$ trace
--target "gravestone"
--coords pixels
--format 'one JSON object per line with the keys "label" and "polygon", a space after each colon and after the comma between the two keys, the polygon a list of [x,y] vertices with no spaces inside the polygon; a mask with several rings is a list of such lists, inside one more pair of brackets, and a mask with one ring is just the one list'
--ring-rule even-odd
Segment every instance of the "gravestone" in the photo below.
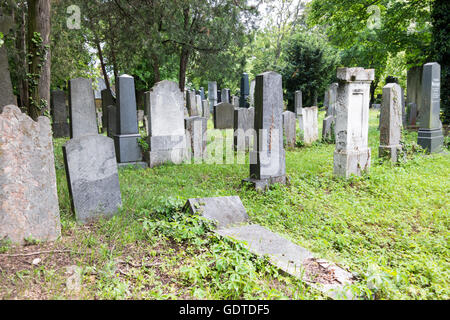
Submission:
{"label": "gravestone", "polygon": [[371,83],[374,79],[374,69],[354,68],[338,68],[337,73],[337,77],[339,81],[338,92],[338,97],[336,107],[336,148],[334,154],[334,175],[347,177],[352,174],[359,175],[370,167],[371,152],[368,146],[369,113],[370,93],[370,87]]}
{"label": "gravestone", "polygon": [[209,107],[208,100],[202,100],[202,117],[206,118],[208,121],[210,117],[210,111]]}
{"label": "gravestone", "polygon": [[110,105],[106,107],[107,113],[107,118],[108,116],[107,126],[107,136],[111,138],[113,138],[117,131],[117,109],[115,105]]}
{"label": "gravestone", "polygon": [[249,107],[249,103],[247,101],[248,97],[250,93],[249,82],[249,78],[247,73],[243,73],[241,77],[240,88],[240,105],[238,105],[242,108],[247,108]]}
{"label": "gravestone", "polygon": [[299,129],[303,132],[304,131],[303,120],[303,113],[302,111],[303,107],[302,102],[302,92],[301,90],[297,90],[295,93],[294,98],[294,108],[293,112],[295,112],[298,120],[299,125]]}
{"label": "gravestone", "polygon": [[138,125],[139,127],[141,122],[142,124],[144,120],[144,110],[137,110],[137,117]]}
{"label": "gravestone", "polygon": [[210,112],[213,112],[215,104],[216,106],[217,104],[217,83],[215,82],[208,82],[208,96]]}
{"label": "gravestone", "polygon": [[24,238],[31,238],[35,240],[52,241],[57,239],[61,233],[59,208],[58,201],[52,135],[50,120],[46,117],[39,117],[37,123],[15,106],[9,105],[4,107],[0,115],[0,239],[8,238],[14,243],[24,243]]}
{"label": "gravestone", "polygon": [[335,124],[335,120],[334,116],[330,115],[325,117],[323,121],[322,134],[322,140],[324,141],[331,142],[335,142],[335,134],[334,130]]}
{"label": "gravestone", "polygon": [[53,135],[55,138],[66,137],[70,136],[70,129],[69,124],[67,121],[68,114],[66,104],[66,97],[65,92],[60,90],[56,90],[51,92],[51,114],[53,122],[52,125]]}
{"label": "gravestone", "polygon": [[217,90],[217,103],[221,103],[222,102],[221,97],[222,99],[221,90]]}
{"label": "gravestone", "polygon": [[206,149],[207,119],[203,117],[195,116],[193,117],[185,118],[185,123],[187,139],[188,157],[190,159],[194,159],[194,163],[201,163],[201,160],[206,157]]}
{"label": "gravestone", "polygon": [[186,93],[186,106],[190,117],[191,116],[197,116],[199,115],[198,111],[197,102],[195,91],[196,90],[188,90]]}
{"label": "gravestone", "polygon": [[319,139],[318,126],[318,107],[313,106],[315,107],[304,108],[302,109],[303,127],[303,139],[306,144],[310,144]]}
{"label": "gravestone", "polygon": [[232,96],[232,100],[231,98],[232,103],[235,108],[239,108],[239,97],[237,96]]}
{"label": "gravestone", "polygon": [[[422,100],[422,82],[423,66],[416,66],[410,68],[407,72],[407,95],[406,102],[407,104],[411,103],[415,103],[416,107],[416,114],[412,116],[415,120],[420,112]],[[407,116],[410,118],[410,115]],[[417,124],[419,123],[414,123]]]}
{"label": "gravestone", "polygon": [[256,76],[255,97],[255,117],[254,128],[256,131],[256,146],[255,151],[250,151],[250,178],[243,180],[250,183],[255,188],[259,190],[266,190],[270,184],[277,183],[286,183],[286,179],[285,152],[283,144],[283,126],[282,122],[283,102],[282,79],[281,75],[275,72],[266,72]]}
{"label": "gravestone", "polygon": [[230,89],[226,89],[228,88],[221,90],[221,102],[231,103],[230,100]]}
{"label": "gravestone", "polygon": [[213,114],[214,128],[217,129],[233,129],[234,127],[234,111],[235,109],[233,105],[228,103],[222,102],[215,106],[214,112]]}
{"label": "gravestone", "polygon": [[249,108],[236,108],[234,111],[234,136],[233,143],[235,151],[245,151],[249,150],[254,143],[254,115],[255,115],[253,106]]}
{"label": "gravestone", "polygon": [[285,111],[282,115],[283,119],[283,128],[285,140],[286,145],[285,146],[289,148],[295,148],[296,144],[296,114],[293,112],[289,111]]}
{"label": "gravestone", "polygon": [[178,83],[165,80],[155,84],[150,91],[145,93],[145,107],[148,118],[148,133],[147,142],[149,146],[149,151],[145,153],[147,162],[151,168],[155,166],[170,162],[178,164],[184,160],[186,155],[186,142],[184,121],[183,100],[183,94],[179,88]]}
{"label": "gravestone", "polygon": [[113,135],[117,161],[120,166],[135,164],[141,166],[146,166],[142,161],[142,152],[138,142],[140,135],[138,130],[137,113],[134,78],[128,75],[127,75],[120,75],[117,80],[117,87],[116,116],[117,125],[115,134]]}
{"label": "gravestone", "polygon": [[116,103],[115,98],[113,95],[112,91],[107,89],[105,89],[101,91],[102,106],[102,132],[104,132],[108,130],[108,123],[109,119],[108,112],[108,106],[114,106]]}
{"label": "gravestone", "polygon": [[417,116],[417,107],[416,103],[408,103],[407,107],[408,125],[409,126],[416,126]]}
{"label": "gravestone", "polygon": [[198,94],[196,96],[196,102],[197,112],[199,116],[202,116],[203,112],[203,109],[201,96],[202,95]]}
{"label": "gravestone", "polygon": [[254,107],[254,100],[255,86],[255,82],[256,84],[255,80],[253,80],[250,82],[249,95],[249,103],[250,107]]}
{"label": "gravestone", "polygon": [[424,64],[421,85],[422,91],[421,96],[422,100],[419,112],[419,122],[420,128],[418,132],[418,143],[422,148],[426,149],[428,153],[440,152],[442,149],[444,139],[442,129],[442,124],[440,120],[440,90],[441,68],[439,64],[435,62]]}
{"label": "gravestone", "polygon": [[335,117],[335,112],[337,97],[337,93],[338,83],[334,83],[330,85],[328,89],[328,100],[326,112],[326,116],[333,115],[331,116]]}
{"label": "gravestone", "polygon": [[380,136],[379,157],[389,158],[392,162],[397,162],[399,153],[401,149],[400,141],[401,137],[402,115],[402,109],[401,105],[402,101],[401,97],[402,93],[400,86],[395,83],[388,83],[383,89],[383,99],[380,114]]}
{"label": "gravestone", "polygon": [[92,79],[78,78],[69,80],[69,102],[70,124],[70,138],[76,138],[85,135],[98,133],[98,129],[96,117],[96,112],[94,100],[94,92],[92,88]]}
{"label": "gravestone", "polygon": [[113,139],[97,134],[87,135],[71,139],[63,146],[63,150],[66,172],[72,203],[72,207],[78,221],[82,223],[87,223],[102,218],[110,218],[116,213],[121,205],[121,197],[117,165]]}
{"label": "gravestone", "polygon": [[372,109],[376,110],[380,110],[381,108],[381,104],[372,104]]}
{"label": "gravestone", "polygon": [[201,99],[202,101],[206,99],[204,89],[203,87],[200,87],[199,93],[201,97]]}

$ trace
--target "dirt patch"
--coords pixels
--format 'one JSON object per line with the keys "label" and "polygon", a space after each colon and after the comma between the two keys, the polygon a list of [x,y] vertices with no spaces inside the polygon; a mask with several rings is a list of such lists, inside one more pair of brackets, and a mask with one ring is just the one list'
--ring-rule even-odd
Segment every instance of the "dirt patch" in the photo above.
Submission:
{"label": "dirt patch", "polygon": [[310,281],[314,283],[327,284],[332,284],[341,283],[337,278],[334,271],[329,267],[329,263],[319,259],[313,258],[309,258],[311,259],[306,259],[303,263],[305,270],[305,275]]}

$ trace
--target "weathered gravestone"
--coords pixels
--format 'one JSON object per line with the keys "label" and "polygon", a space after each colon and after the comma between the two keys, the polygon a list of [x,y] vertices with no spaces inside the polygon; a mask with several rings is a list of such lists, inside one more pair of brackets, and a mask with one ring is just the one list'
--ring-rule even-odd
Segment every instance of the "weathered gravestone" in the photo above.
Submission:
{"label": "weathered gravestone", "polygon": [[183,94],[180,90],[178,84],[175,82],[165,80],[155,84],[151,91],[145,93],[145,107],[148,118],[148,135],[147,142],[149,146],[149,152],[146,153],[146,159],[150,167],[152,167],[169,162],[179,164],[185,159],[186,153],[186,142],[184,121],[183,100]]}
{"label": "weathered gravestone", "polygon": [[407,108],[407,114],[408,118],[407,122],[408,126],[416,126],[417,116],[417,107],[416,103],[408,103]]}
{"label": "weathered gravestone", "polygon": [[231,103],[235,108],[239,108],[239,97],[237,96],[232,96]]}
{"label": "weathered gravestone", "polygon": [[255,86],[255,82],[256,84],[255,80],[253,80],[250,82],[249,95],[249,103],[250,107],[254,107],[254,100]]}
{"label": "weathered gravestone", "polygon": [[201,163],[206,156],[207,155],[206,151],[207,127],[207,119],[203,117],[195,116],[193,117],[185,118],[185,123],[187,140],[188,156],[188,160],[194,159],[194,163]]}
{"label": "weathered gravestone", "polygon": [[123,75],[118,77],[117,84],[117,94],[116,117],[117,124],[116,131],[113,136],[117,160],[120,166],[132,164],[144,167],[146,164],[142,162],[142,152],[138,142],[140,135],[138,130],[137,113],[134,78],[128,75]]}
{"label": "weathered gravestone", "polygon": [[334,83],[330,85],[327,91],[328,93],[328,100],[326,112],[326,116],[332,115],[334,117],[336,112],[337,92],[338,87],[338,83]]}
{"label": "weathered gravestone", "polygon": [[249,82],[249,78],[247,73],[243,73],[241,77],[240,88],[240,105],[238,105],[242,108],[247,108],[249,107],[249,103],[247,101],[248,97],[250,93]]}
{"label": "weathered gravestone", "polygon": [[[410,68],[407,72],[407,93],[406,104],[414,103],[416,107],[414,110],[412,109],[409,110],[416,112],[413,114],[409,113],[407,116],[408,119],[412,119],[416,120],[421,108],[422,98],[422,82],[423,66],[416,66]],[[413,126],[419,124],[415,122],[413,123],[408,123],[408,125]]]}
{"label": "weathered gravestone", "polygon": [[49,241],[56,240],[61,234],[59,209],[58,202],[52,136],[50,122],[47,117],[39,117],[37,123],[15,106],[9,105],[4,107],[0,117],[0,239],[8,238],[15,243],[24,243],[25,238]]}
{"label": "weathered gravestone", "polygon": [[286,183],[286,179],[285,152],[283,144],[283,127],[282,122],[283,102],[282,79],[281,75],[275,72],[266,72],[256,76],[255,99],[255,116],[254,129],[256,130],[255,151],[250,151],[250,178],[243,180],[248,182],[254,187],[259,190],[266,190],[270,184],[277,183]]}
{"label": "weathered gravestone", "polygon": [[284,136],[286,141],[285,142],[286,147],[291,148],[295,148],[296,144],[296,114],[293,112],[289,111],[285,111],[282,115],[283,119],[283,128]]}
{"label": "weathered gravestone", "polygon": [[318,107],[313,107],[303,108],[302,111],[303,117],[302,115],[303,123],[303,139],[306,144],[310,144],[317,140],[318,140],[319,136],[318,129]]}
{"label": "weathered gravestone", "polygon": [[230,89],[224,88],[226,89],[221,90],[221,102],[231,103],[230,98]]}
{"label": "weathered gravestone", "polygon": [[202,100],[202,117],[206,118],[208,120],[210,117],[210,112],[208,100]]}
{"label": "weathered gravestone", "polygon": [[371,83],[374,79],[374,69],[354,68],[338,68],[337,73],[337,77],[339,81],[338,94],[336,109],[336,148],[334,154],[334,175],[347,177],[352,174],[361,175],[362,171],[367,170],[370,166],[371,153],[368,147],[368,133],[370,93],[370,87]]}
{"label": "weathered gravestone", "polygon": [[[112,91],[107,89],[105,89],[101,91],[102,106],[102,132],[109,131],[108,128],[109,117],[108,112],[108,106],[115,106],[116,102],[114,97]],[[109,133],[108,136],[110,136]]]}
{"label": "weathered gravestone", "polygon": [[69,96],[70,130],[70,137],[75,138],[89,134],[97,134],[98,130],[96,116],[96,112],[94,100],[94,92],[92,88],[92,80],[90,79],[78,78],[69,80]]}
{"label": "weathered gravestone", "polygon": [[188,90],[186,93],[186,106],[190,117],[191,116],[197,116],[199,115],[198,111],[197,102],[195,91],[196,90]]}
{"label": "weathered gravestone", "polygon": [[301,90],[297,90],[295,93],[294,98],[294,108],[293,112],[295,112],[299,123],[299,129],[302,131],[304,131],[303,122],[303,114],[302,109],[303,111],[302,96],[302,92]]}
{"label": "weathered gravestone", "polygon": [[330,115],[325,117],[323,121],[322,134],[322,140],[324,141],[331,142],[335,142],[335,135],[334,131],[335,125],[335,120],[334,116]]}
{"label": "weathered gravestone", "polygon": [[202,103],[201,95],[197,94],[196,97],[196,102],[197,112],[199,116],[202,116],[203,112],[203,108]]}
{"label": "weathered gravestone", "polygon": [[[7,51],[4,43],[0,48],[0,113],[3,107],[7,105],[17,105],[16,97],[14,96],[12,84],[10,74],[8,60]],[[5,35],[9,32],[11,28],[14,24],[14,20],[12,16],[2,16],[0,13],[0,31]]]}
{"label": "weathered gravestone", "polygon": [[217,103],[217,83],[215,82],[208,82],[208,96],[210,112],[213,112],[214,108],[214,107]]}
{"label": "weathered gravestone", "polygon": [[66,104],[66,97],[65,92],[60,90],[56,90],[51,92],[51,114],[53,122],[52,125],[53,135],[55,138],[66,137],[70,136],[70,129],[69,124],[67,121],[68,114]]}
{"label": "weathered gravestone", "polygon": [[392,162],[397,162],[399,153],[401,149],[400,141],[401,137],[402,113],[401,105],[402,101],[401,96],[402,93],[399,85],[395,83],[388,83],[383,89],[383,98],[380,115],[380,137],[379,156],[389,158]]}
{"label": "weathered gravestone", "polygon": [[422,92],[421,96],[422,100],[419,112],[419,120],[420,128],[418,132],[418,144],[430,153],[439,152],[442,150],[443,142],[444,139],[442,129],[442,124],[440,120],[440,88],[441,68],[439,64],[435,62],[428,63],[423,66],[422,85]]}
{"label": "weathered gravestone", "polygon": [[234,125],[234,111],[235,109],[233,105],[229,103],[223,102],[222,102],[215,106],[215,107],[213,115],[214,127],[216,129],[233,129]]}
{"label": "weathered gravestone", "polygon": [[239,151],[245,151],[249,150],[254,143],[255,136],[254,127],[254,120],[255,112],[253,107],[248,108],[236,108],[234,111],[234,150]]}
{"label": "weathered gravestone", "polygon": [[109,218],[116,213],[121,205],[121,197],[114,143],[112,139],[98,134],[86,135],[69,140],[63,147],[63,151],[67,178],[72,202],[72,207],[78,221],[82,223],[87,223],[102,218]]}

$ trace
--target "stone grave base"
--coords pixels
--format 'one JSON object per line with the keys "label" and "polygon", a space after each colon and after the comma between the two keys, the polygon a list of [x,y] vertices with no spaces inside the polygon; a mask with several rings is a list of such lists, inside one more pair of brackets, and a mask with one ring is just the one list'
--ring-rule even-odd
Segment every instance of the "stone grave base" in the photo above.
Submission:
{"label": "stone grave base", "polygon": [[261,177],[261,179],[250,178],[244,179],[243,178],[242,183],[247,183],[251,185],[251,187],[259,191],[266,191],[269,187],[271,185],[279,183],[282,184],[286,184],[287,179],[285,175],[281,175],[283,176],[271,177]]}
{"label": "stone grave base", "polygon": [[357,152],[346,153],[344,152],[334,152],[334,174],[338,176],[346,177],[346,178],[353,174],[360,176],[362,172],[367,170],[370,166],[371,156],[371,151],[369,147],[368,149]]}
{"label": "stone grave base", "polygon": [[381,146],[380,144],[379,151],[379,157],[388,158],[392,161],[397,163],[399,154],[402,149],[401,145],[391,146]]}
{"label": "stone grave base", "polygon": [[441,152],[442,150],[443,143],[444,139],[443,133],[441,128],[437,129],[426,129],[420,128],[418,131],[418,143],[422,148],[426,149],[428,153],[432,153]]}
{"label": "stone grave base", "polygon": [[65,122],[67,123],[53,123],[52,125],[53,137],[58,138],[65,137],[69,137],[70,135],[70,130],[69,123]]}
{"label": "stone grave base", "polygon": [[114,143],[116,152],[117,162],[119,163],[140,162],[142,159],[142,152],[140,147],[138,143],[138,139],[140,138],[140,134],[131,134],[127,135],[113,135]]}
{"label": "stone grave base", "polygon": [[145,160],[150,168],[168,163],[181,164],[186,157],[186,149],[172,149],[174,150],[169,150],[149,151],[144,153]]}

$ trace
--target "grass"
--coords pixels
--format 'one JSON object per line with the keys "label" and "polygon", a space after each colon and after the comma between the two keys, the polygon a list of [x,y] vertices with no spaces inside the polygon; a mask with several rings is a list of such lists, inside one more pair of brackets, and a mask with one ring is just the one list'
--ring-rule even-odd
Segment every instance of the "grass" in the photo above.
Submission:
{"label": "grass", "polygon": [[[112,219],[83,226],[76,223],[71,209],[61,150],[64,139],[55,139],[55,158],[63,237],[54,243],[31,243],[23,249],[5,244],[0,248],[0,298],[91,299],[325,299],[322,295],[294,278],[281,273],[265,260],[256,258],[241,245],[216,236],[208,222],[197,216],[187,216],[180,211],[187,198],[239,195],[252,221],[260,224],[323,257],[346,266],[359,277],[353,289],[364,299],[449,299],[449,226],[450,156],[446,153],[430,155],[409,152],[406,160],[396,165],[378,159],[377,111],[370,111],[369,143],[372,151],[372,165],[368,174],[346,180],[332,175],[334,145],[318,143],[286,152],[286,165],[291,184],[275,186],[263,194],[240,186],[241,180],[249,175],[248,165],[216,165],[212,164],[168,165],[146,170],[120,169],[119,174],[123,204],[120,213]],[[65,266],[78,265],[81,269],[82,288],[75,293],[67,291]],[[71,250],[71,252],[41,254],[42,262],[36,266],[29,263],[38,256],[8,257],[3,255],[47,250]],[[413,132],[404,134],[405,149],[412,151],[418,134]],[[320,112],[319,125],[324,116]]]}

